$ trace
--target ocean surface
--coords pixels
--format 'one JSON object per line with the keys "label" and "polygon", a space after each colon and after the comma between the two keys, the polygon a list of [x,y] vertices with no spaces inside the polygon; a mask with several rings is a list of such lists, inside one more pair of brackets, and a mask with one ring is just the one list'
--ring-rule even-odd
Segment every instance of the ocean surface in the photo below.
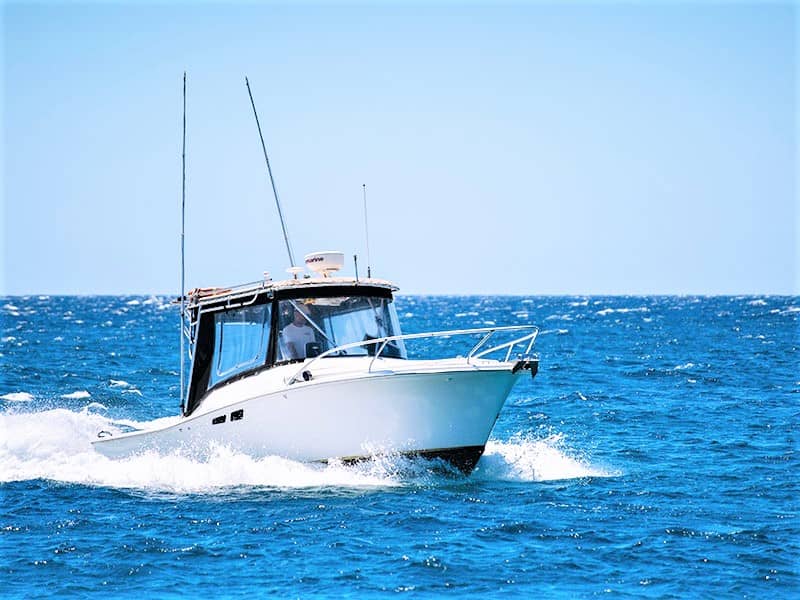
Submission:
{"label": "ocean surface", "polygon": [[542,329],[536,345],[541,361],[537,378],[522,377],[507,401],[477,471],[466,477],[432,461],[388,458],[352,466],[302,464],[276,456],[257,460],[219,448],[206,462],[155,453],[114,462],[94,452],[90,444],[99,430],[149,421],[178,413],[178,312],[166,297],[0,297],[0,594],[1,598],[64,597],[325,597],[441,596],[462,597],[647,597],[800,598],[800,498],[798,446],[800,423],[800,297],[400,297],[397,304],[405,332],[533,323]]}

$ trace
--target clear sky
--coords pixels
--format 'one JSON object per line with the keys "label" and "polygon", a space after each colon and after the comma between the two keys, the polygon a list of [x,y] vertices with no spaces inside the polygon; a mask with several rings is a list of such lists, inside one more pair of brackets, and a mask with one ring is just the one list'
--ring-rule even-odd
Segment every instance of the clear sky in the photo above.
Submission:
{"label": "clear sky", "polygon": [[800,212],[797,194],[797,9],[794,3],[627,2],[407,3],[160,3],[4,3],[3,7],[2,294],[176,293],[179,289],[181,78],[188,71],[187,287],[231,284],[257,280],[265,269],[281,277],[288,263],[244,81],[250,79],[296,256],[318,249],[340,249],[366,267],[361,186],[367,184],[373,274],[395,281],[405,293],[491,293],[495,294],[800,293]]}

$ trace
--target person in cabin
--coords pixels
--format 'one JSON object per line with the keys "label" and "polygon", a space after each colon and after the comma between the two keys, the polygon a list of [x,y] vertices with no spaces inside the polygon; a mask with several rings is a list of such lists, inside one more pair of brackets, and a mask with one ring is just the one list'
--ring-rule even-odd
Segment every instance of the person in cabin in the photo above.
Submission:
{"label": "person in cabin", "polygon": [[283,358],[290,359],[302,359],[306,358],[306,344],[316,342],[314,330],[311,326],[308,319],[310,312],[306,306],[302,305],[296,305],[294,309],[293,321],[283,329],[281,333],[285,349],[288,355]]}

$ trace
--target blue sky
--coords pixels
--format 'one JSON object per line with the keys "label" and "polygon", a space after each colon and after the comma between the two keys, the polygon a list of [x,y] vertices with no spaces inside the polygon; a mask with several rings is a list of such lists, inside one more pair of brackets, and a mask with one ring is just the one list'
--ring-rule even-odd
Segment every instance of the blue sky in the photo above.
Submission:
{"label": "blue sky", "polygon": [[394,280],[405,293],[493,293],[497,294],[800,293],[800,217],[797,196],[797,11],[793,3],[454,3],[252,4],[5,3],[3,10],[3,265],[1,294],[177,293],[179,285],[181,77],[188,71],[187,286],[222,285],[257,280],[265,269],[280,277],[288,264],[244,81],[249,76],[296,254],[337,248],[365,263],[361,184],[368,184],[372,274]]}

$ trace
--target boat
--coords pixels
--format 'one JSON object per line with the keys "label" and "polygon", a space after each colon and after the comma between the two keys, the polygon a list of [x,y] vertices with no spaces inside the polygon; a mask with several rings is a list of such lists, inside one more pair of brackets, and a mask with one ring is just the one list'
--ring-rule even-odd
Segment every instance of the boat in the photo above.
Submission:
{"label": "boat", "polygon": [[[118,458],[152,450],[202,456],[217,444],[257,458],[274,455],[300,461],[325,462],[334,459],[347,463],[390,453],[441,459],[468,474],[475,468],[512,386],[524,372],[535,377],[539,361],[532,351],[538,328],[528,325],[402,334],[394,300],[396,285],[382,279],[337,276],[344,258],[341,252],[316,252],[304,257],[311,273],[276,282],[270,279],[232,288],[205,288],[189,293],[186,305],[191,362],[188,390],[179,420],[161,427],[118,434],[102,432],[92,445],[107,457]],[[435,359],[410,356],[406,346],[416,340],[450,339],[459,336],[478,339],[465,355]],[[511,335],[511,339],[493,345],[499,335]]]}
{"label": "boat", "polygon": [[[100,431],[93,448],[112,459],[145,452],[178,453],[201,459],[219,445],[254,457],[279,456],[299,461],[322,462],[336,460],[348,463],[385,455],[408,455],[443,460],[468,474],[475,468],[502,408],[515,382],[524,373],[536,376],[539,359],[531,352],[539,329],[528,325],[402,334],[394,300],[395,284],[371,276],[364,186],[365,229],[367,233],[367,278],[359,278],[356,256],[354,277],[341,276],[345,254],[337,251],[312,252],[304,257],[305,267],[296,266],[249,83],[245,77],[289,257],[288,279],[275,281],[267,274],[255,283],[223,288],[200,288],[184,294],[183,224],[181,234],[181,415],[155,421],[150,428],[131,431]],[[438,358],[429,353],[440,342],[457,349],[454,339],[474,340],[460,355]],[[184,382],[184,342],[191,360],[187,386]],[[185,203],[185,107],[186,77],[184,73],[184,184],[182,207]],[[422,344],[423,351],[408,348]]]}

